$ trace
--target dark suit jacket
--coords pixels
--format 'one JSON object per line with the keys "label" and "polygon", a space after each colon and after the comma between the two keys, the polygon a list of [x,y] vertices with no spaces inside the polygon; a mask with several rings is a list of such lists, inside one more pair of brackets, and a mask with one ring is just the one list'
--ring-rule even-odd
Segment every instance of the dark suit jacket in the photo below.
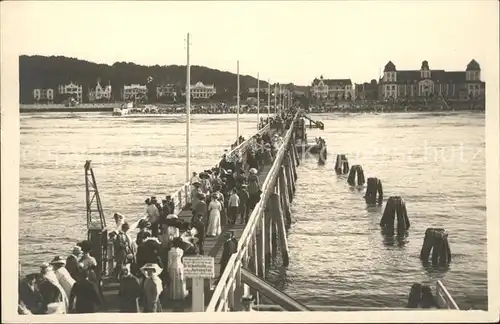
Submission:
{"label": "dark suit jacket", "polygon": [[73,279],[78,280],[79,271],[78,268],[78,261],[77,257],[72,254],[66,259],[66,264],[65,266],[68,271],[72,277]]}
{"label": "dark suit jacket", "polygon": [[221,265],[225,266],[229,260],[232,254],[237,252],[237,249],[238,243],[237,239],[233,237],[234,238],[229,239],[225,242],[223,247],[223,251],[220,263]]}

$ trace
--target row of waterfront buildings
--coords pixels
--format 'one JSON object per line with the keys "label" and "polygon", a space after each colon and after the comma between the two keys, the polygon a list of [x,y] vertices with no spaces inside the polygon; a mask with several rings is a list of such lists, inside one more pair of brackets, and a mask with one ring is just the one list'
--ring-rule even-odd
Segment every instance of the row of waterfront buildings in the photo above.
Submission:
{"label": "row of waterfront buildings", "polygon": [[[136,84],[124,85],[117,97],[113,92],[111,84],[103,85],[98,81],[95,87],[88,89],[86,98],[87,102],[119,100],[127,101],[132,100],[142,100],[147,97],[150,90],[147,84]],[[83,102],[84,98],[84,89],[82,85],[71,82],[69,84],[63,85],[59,85],[57,89],[51,88],[39,88],[33,89],[33,97],[35,101],[52,101],[59,95],[67,99],[72,99],[78,102]],[[207,99],[212,97],[216,92],[214,85],[206,85],[201,82],[197,82],[196,84],[192,85],[190,90],[192,99]],[[167,97],[176,97],[179,92],[178,86],[171,84],[159,85],[155,87],[155,91],[156,99]],[[185,91],[181,91],[181,95],[185,96]]]}
{"label": "row of waterfront buildings", "polygon": [[432,98],[455,99],[463,100],[484,98],[485,82],[481,81],[481,71],[479,63],[472,59],[465,67],[464,71],[447,71],[439,69],[431,70],[428,61],[423,60],[419,70],[398,70],[393,62],[389,61],[385,66],[383,74],[378,81],[374,79],[369,82],[357,84],[353,87],[350,79],[325,79],[321,77],[313,81],[311,87],[311,96],[319,101],[331,99],[372,99],[376,100]]}
{"label": "row of waterfront buildings", "polygon": [[[480,65],[473,59],[466,66],[464,71],[431,70],[427,61],[423,61],[419,70],[397,70],[396,65],[390,61],[385,65],[383,75],[376,79],[360,84],[353,84],[351,79],[326,79],[322,76],[314,79],[310,87],[305,91],[301,91],[291,84],[280,87],[264,87],[260,89],[261,93],[267,95],[269,91],[280,94],[293,91],[297,94],[303,94],[316,101],[325,101],[367,99],[378,100],[420,98],[445,98],[470,99],[484,97],[485,84],[481,79],[481,72]],[[111,84],[102,86],[99,80],[95,87],[88,90],[86,99],[90,102],[105,100],[141,100],[155,92],[156,99],[170,97],[185,96],[185,90],[173,84],[157,85],[154,90],[147,84],[136,84],[124,85],[117,97],[113,94]],[[33,89],[34,102],[43,101],[53,101],[56,95],[60,95],[71,98],[79,102],[83,102],[83,86],[72,82],[66,85],[61,85],[56,89]],[[210,99],[217,92],[214,85],[198,82],[191,86],[191,98],[196,99]],[[253,95],[258,92],[258,88],[254,87],[247,90],[248,94]]]}

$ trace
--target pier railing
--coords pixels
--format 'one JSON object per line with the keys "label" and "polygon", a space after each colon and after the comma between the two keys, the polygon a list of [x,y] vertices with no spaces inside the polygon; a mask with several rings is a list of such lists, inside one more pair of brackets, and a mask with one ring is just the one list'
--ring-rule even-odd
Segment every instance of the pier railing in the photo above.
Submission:
{"label": "pier railing", "polygon": [[[208,306],[207,305],[206,312],[212,312],[227,311],[234,306],[237,299],[242,292],[241,269],[247,262],[249,258],[249,249],[254,249],[253,243],[256,242],[258,229],[265,226],[265,220],[264,215],[267,203],[271,194],[275,192],[274,188],[277,182],[286,151],[292,140],[294,129],[294,125],[300,112],[297,112],[291,125],[283,139],[282,144],[263,184],[261,190],[262,191],[261,198],[253,210],[244,229],[242,234],[239,239],[237,252],[231,256],[222,275],[219,280]],[[235,294],[238,289],[239,293]]]}
{"label": "pier railing", "polygon": [[436,284],[436,299],[439,307],[443,309],[459,310],[458,306],[444,285],[439,279]]}

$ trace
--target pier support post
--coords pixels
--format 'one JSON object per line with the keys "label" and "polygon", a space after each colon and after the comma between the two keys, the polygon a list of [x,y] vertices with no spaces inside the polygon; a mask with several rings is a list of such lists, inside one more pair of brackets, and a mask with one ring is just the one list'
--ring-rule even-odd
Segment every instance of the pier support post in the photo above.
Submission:
{"label": "pier support post", "polygon": [[287,182],[287,188],[289,192],[289,199],[291,202],[296,191],[295,182],[294,180],[293,182],[293,177],[291,167],[291,161],[290,154],[286,153],[283,164],[285,167],[285,174]]}
{"label": "pier support post", "polygon": [[279,236],[281,244],[281,249],[280,249],[282,256],[283,260],[283,264],[286,268],[289,264],[289,253],[286,232],[284,219],[280,201],[280,196],[274,193],[272,193],[269,199],[270,208],[278,228]]}
{"label": "pier support post", "polygon": [[297,181],[297,173],[296,169],[297,165],[297,160],[295,154],[294,143],[290,148],[289,150],[291,163],[292,168],[292,172],[294,179],[294,181]]}
{"label": "pier support post", "polygon": [[289,229],[291,225],[291,211],[289,198],[290,197],[294,195],[292,194],[289,196],[290,192],[289,190],[283,189],[289,187],[290,185],[287,180],[286,168],[285,166],[281,166],[281,168],[279,176],[279,183],[282,190],[279,190],[283,193],[280,195],[282,202],[282,208],[285,219],[286,219],[285,224],[286,229]]}
{"label": "pier support post", "polygon": [[259,273],[261,277],[261,278],[265,278],[266,268],[266,216],[264,213],[259,221],[260,225],[260,231],[258,235],[257,249],[258,255],[258,259],[260,267],[259,268]]}
{"label": "pier support post", "polygon": [[266,277],[268,269],[269,270],[270,269],[272,257],[272,228],[273,224],[269,208],[266,208],[265,213],[265,233],[264,237],[265,243],[264,242],[265,252],[265,269],[264,276]]}
{"label": "pier support post", "polygon": [[233,296],[234,301],[233,299],[234,304],[233,308],[237,311],[242,311],[241,298],[244,294],[244,284],[242,283],[241,276],[241,266],[237,268],[236,279],[236,284]]}
{"label": "pier support post", "polygon": [[294,128],[293,138],[292,143],[291,142],[292,147],[291,149],[293,150],[296,164],[296,166],[300,166],[300,159],[296,145],[296,141],[295,130]]}
{"label": "pier support post", "polygon": [[[256,231],[254,233],[252,242],[253,248],[252,247],[254,266],[254,272],[256,276],[259,276],[259,265],[260,261],[258,253],[258,239]],[[259,292],[255,289],[252,293],[256,296],[256,300],[257,304],[259,304],[260,296]]]}

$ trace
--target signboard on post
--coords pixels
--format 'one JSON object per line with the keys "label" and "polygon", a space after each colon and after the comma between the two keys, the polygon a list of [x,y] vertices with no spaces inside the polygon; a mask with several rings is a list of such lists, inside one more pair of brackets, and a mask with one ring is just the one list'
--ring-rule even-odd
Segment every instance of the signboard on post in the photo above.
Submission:
{"label": "signboard on post", "polygon": [[208,279],[213,278],[215,274],[214,265],[214,257],[205,256],[199,255],[201,256],[187,257],[183,257],[184,273],[185,278],[199,278]]}
{"label": "signboard on post", "polygon": [[204,288],[205,279],[209,279],[214,278],[215,274],[214,263],[214,257],[204,256],[200,255],[200,256],[187,257],[183,257],[184,273],[185,278],[191,278],[193,283],[192,286],[192,312],[203,312],[205,307]]}

